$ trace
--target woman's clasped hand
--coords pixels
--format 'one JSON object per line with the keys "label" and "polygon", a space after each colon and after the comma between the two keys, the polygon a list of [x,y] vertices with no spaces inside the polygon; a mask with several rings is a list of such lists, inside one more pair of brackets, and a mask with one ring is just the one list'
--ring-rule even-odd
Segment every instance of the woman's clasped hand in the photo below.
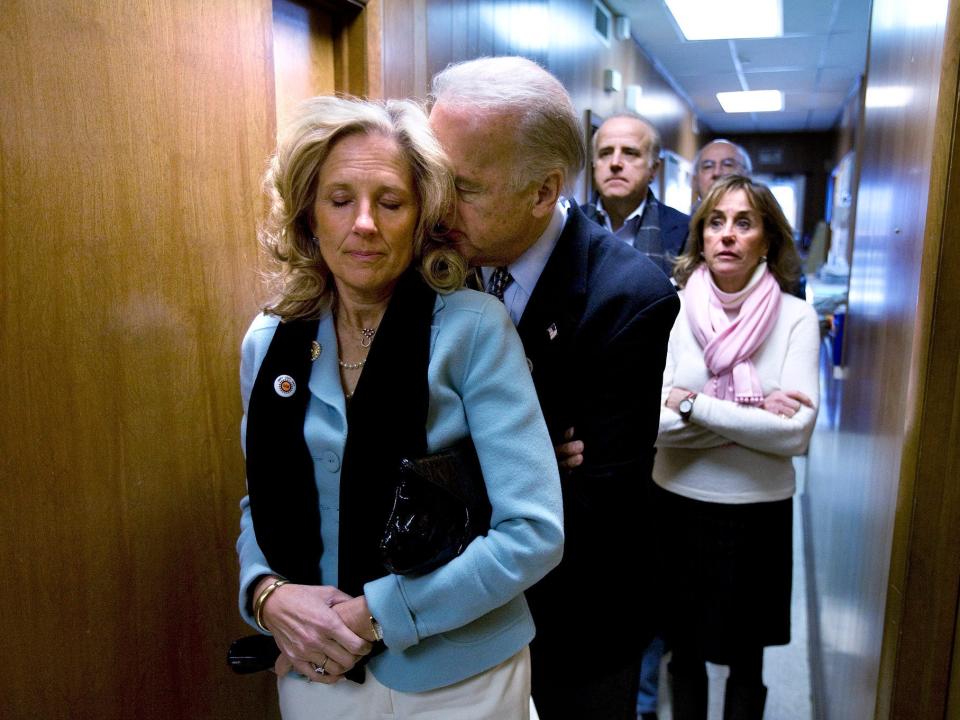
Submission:
{"label": "woman's clasped hand", "polygon": [[[278,589],[265,601],[262,613],[264,624],[273,634],[281,653],[275,665],[276,674],[281,677],[292,669],[315,682],[334,684],[363,657],[370,653],[374,639],[368,612],[363,616],[363,598],[353,598],[334,587],[301,585],[289,583]],[[275,578],[266,577],[256,588],[257,594]]]}

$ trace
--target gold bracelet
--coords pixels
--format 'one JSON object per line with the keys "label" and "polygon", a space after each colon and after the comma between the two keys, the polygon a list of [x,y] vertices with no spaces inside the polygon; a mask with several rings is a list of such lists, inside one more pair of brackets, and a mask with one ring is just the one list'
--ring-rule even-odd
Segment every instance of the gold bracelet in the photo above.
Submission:
{"label": "gold bracelet", "polygon": [[270,630],[265,627],[262,621],[262,612],[264,604],[269,596],[278,588],[283,585],[288,584],[288,581],[284,579],[277,579],[269,585],[259,594],[254,603],[254,618],[257,626],[265,633],[270,633]]}
{"label": "gold bracelet", "polygon": [[376,641],[383,641],[383,632],[382,627],[378,621],[371,615],[369,619],[374,636]]}

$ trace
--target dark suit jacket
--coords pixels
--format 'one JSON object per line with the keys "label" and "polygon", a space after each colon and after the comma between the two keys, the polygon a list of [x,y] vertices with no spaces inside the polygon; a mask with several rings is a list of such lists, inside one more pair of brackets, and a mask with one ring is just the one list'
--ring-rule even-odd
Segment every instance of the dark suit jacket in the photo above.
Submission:
{"label": "dark suit jacket", "polygon": [[[666,252],[675,257],[683,251],[686,239],[688,235],[690,216],[664,204],[655,198],[648,188],[647,203],[652,197],[656,203],[663,247]],[[604,220],[595,203],[591,202],[580,206],[587,218],[600,225],[605,226]],[[668,268],[662,268],[665,272]],[[668,272],[669,276],[673,272]]]}
{"label": "dark suit jacket", "polygon": [[[650,549],[645,540],[646,487],[651,477],[659,419],[662,377],[669,334],[679,309],[679,299],[666,277],[649,259],[586,218],[576,206],[572,206],[560,238],[541,275],[518,325],[544,415],[555,443],[571,425],[585,445],[584,464],[562,479],[566,540],[562,564],[527,593],[538,632],[533,648],[541,663],[556,660],[571,668],[570,642],[598,643],[606,668],[640,656],[652,630],[652,613],[643,605],[644,596],[654,596],[644,556]],[[616,636],[604,639],[602,629],[613,627]]]}

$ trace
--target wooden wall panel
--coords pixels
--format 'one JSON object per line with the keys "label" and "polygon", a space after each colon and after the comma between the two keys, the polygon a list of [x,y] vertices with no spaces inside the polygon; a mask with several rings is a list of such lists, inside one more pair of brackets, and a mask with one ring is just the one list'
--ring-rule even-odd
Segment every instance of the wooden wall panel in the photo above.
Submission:
{"label": "wooden wall panel", "polygon": [[278,127],[282,127],[292,108],[304,99],[320,94],[334,93],[337,88],[334,20],[329,13],[289,0],[273,0],[273,51]]}
{"label": "wooden wall panel", "polygon": [[327,0],[326,4],[334,16],[337,35],[335,40],[337,91],[357,96],[380,97],[379,93],[382,87],[381,66],[382,41],[379,33],[383,3],[379,0],[368,0],[362,7],[353,0]]}
{"label": "wooden wall panel", "polygon": [[9,719],[198,718],[269,717],[275,715],[271,677],[233,678],[223,662],[229,640],[248,631],[236,612],[237,563],[234,548],[245,475],[239,445],[238,350],[243,331],[253,315],[259,178],[275,132],[270,3],[262,0],[144,4],[104,0],[6,0],[0,7],[0,223],[0,409],[0,479],[5,499],[0,520],[0,563],[5,569],[4,671],[0,680],[0,715]]}
{"label": "wooden wall panel", "polygon": [[[913,95],[904,108],[866,108],[847,326],[848,379],[825,385],[826,401],[810,450],[808,485],[827,718],[942,718],[956,604],[958,507],[955,488],[956,450],[956,322],[953,308],[956,296],[956,250],[939,253],[946,177],[943,146],[951,141],[956,112],[957,30],[945,34],[946,14],[926,15],[923,22],[910,21],[913,12],[894,0],[876,0],[872,12],[869,86],[907,86]],[[955,29],[958,0],[949,1]],[[937,511],[928,521],[917,513]]]}
{"label": "wooden wall panel", "polygon": [[[939,78],[928,78],[917,87],[938,100],[927,105],[934,117],[929,190],[920,277],[917,328],[913,336],[915,378],[910,388],[910,407],[896,515],[880,681],[880,708],[894,718],[955,717],[959,698],[948,696],[952,663],[960,662],[953,652],[960,593],[960,447],[960,330],[955,307],[960,293],[960,248],[956,242],[960,211],[960,112],[957,69],[960,64],[960,2],[954,1],[944,24]],[[952,702],[954,715],[946,710]]]}
{"label": "wooden wall panel", "polygon": [[341,93],[361,96],[380,97],[382,84],[379,28],[381,5],[379,0],[372,0],[364,9],[349,0],[273,0],[273,50],[278,126],[282,127],[291,109],[304,99],[323,94]]}
{"label": "wooden wall panel", "polygon": [[[626,92],[608,93],[602,89],[604,68],[616,68],[622,75],[624,89],[627,84],[642,84],[645,107],[641,108],[654,121],[663,136],[664,146],[692,159],[698,145],[692,129],[692,114],[687,105],[654,68],[633,40],[613,41],[608,49],[593,33],[592,0],[538,0],[520,3],[504,0],[394,0],[383,27],[385,95],[394,97],[426,95],[431,77],[451,63],[483,56],[519,54],[543,64],[563,82],[581,113],[589,110],[603,116],[623,107]],[[583,177],[577,185],[579,199],[585,199],[586,186]],[[424,12],[423,41],[419,41],[421,8]],[[423,57],[423,72],[418,68]]]}
{"label": "wooden wall panel", "polygon": [[428,87],[426,44],[426,0],[392,0],[383,4],[382,26],[384,30],[382,37],[382,46],[384,97],[399,98],[425,98]]}

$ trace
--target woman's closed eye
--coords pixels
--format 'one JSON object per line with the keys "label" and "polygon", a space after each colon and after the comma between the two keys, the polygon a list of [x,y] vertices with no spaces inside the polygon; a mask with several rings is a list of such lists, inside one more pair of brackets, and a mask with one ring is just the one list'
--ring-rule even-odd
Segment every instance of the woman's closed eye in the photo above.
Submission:
{"label": "woman's closed eye", "polygon": [[379,199],[379,205],[388,210],[397,210],[404,206],[403,200],[390,196],[384,196]]}

